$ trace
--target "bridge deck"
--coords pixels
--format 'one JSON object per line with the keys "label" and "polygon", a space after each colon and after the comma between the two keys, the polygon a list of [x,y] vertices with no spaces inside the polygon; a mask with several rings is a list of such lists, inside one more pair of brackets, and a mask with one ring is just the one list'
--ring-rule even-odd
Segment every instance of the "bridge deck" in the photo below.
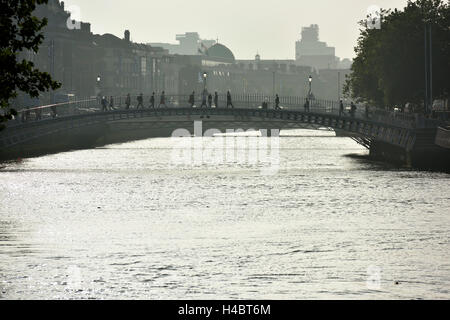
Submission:
{"label": "bridge deck", "polygon": [[[346,111],[339,110],[335,102],[313,101],[308,108],[301,104],[306,99],[295,97],[282,99],[278,109],[262,109],[260,97],[253,100],[248,97],[242,97],[233,103],[238,108],[203,108],[181,107],[184,97],[172,98],[165,108],[118,109],[101,111],[97,100],[86,100],[79,102],[33,108],[21,110],[18,118],[8,124],[7,129],[0,132],[0,150],[4,151],[12,148],[31,144],[40,138],[42,144],[46,137],[72,133],[80,135],[93,130],[98,137],[113,132],[116,137],[120,137],[121,132],[132,140],[133,135],[130,131],[136,131],[136,138],[145,138],[147,132],[150,137],[152,130],[165,129],[166,135],[179,128],[191,128],[194,121],[204,121],[204,128],[215,128],[223,131],[227,129],[253,129],[326,128],[342,131],[369,149],[373,140],[377,140],[396,146],[408,151],[413,150],[417,137],[416,133],[419,128],[436,127],[436,123],[408,114],[389,113],[381,110],[359,109],[352,114]],[[221,101],[219,105],[225,106],[227,102]]]}

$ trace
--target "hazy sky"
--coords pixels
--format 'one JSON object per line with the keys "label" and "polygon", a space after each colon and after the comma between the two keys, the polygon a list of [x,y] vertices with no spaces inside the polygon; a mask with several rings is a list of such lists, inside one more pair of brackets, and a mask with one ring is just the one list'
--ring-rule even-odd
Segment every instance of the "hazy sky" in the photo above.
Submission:
{"label": "hazy sky", "polygon": [[124,29],[130,29],[133,42],[162,42],[177,43],[174,36],[187,32],[198,32],[202,39],[217,39],[230,48],[238,59],[252,59],[258,50],[263,59],[295,59],[295,41],[299,39],[302,27],[317,23],[320,27],[320,40],[336,47],[336,55],[342,58],[354,56],[353,51],[359,32],[357,22],[366,16],[368,7],[375,5],[384,8],[403,8],[408,0],[235,0],[114,0],[65,0],[66,8],[72,5],[79,6],[81,13],[81,21],[92,23],[92,32],[101,34],[111,33],[123,38]]}

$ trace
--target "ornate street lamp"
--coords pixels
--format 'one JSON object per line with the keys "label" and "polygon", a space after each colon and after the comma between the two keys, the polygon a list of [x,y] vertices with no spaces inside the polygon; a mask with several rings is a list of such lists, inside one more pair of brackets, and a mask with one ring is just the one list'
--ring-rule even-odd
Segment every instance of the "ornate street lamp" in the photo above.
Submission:
{"label": "ornate street lamp", "polygon": [[207,79],[208,75],[207,72],[203,72],[204,87],[204,91],[206,91],[207,85]]}
{"label": "ornate street lamp", "polygon": [[96,79],[96,86],[95,90],[96,92],[95,91],[96,96],[100,96],[101,92],[101,77],[99,74]]}
{"label": "ornate street lamp", "polygon": [[310,74],[309,79],[309,91],[308,96],[311,100],[312,94],[312,77]]}

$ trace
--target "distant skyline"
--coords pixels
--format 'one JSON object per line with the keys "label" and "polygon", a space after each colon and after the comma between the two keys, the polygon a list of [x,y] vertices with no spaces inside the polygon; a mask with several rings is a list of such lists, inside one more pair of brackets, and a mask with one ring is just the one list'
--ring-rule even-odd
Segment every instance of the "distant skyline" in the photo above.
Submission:
{"label": "distant skyline", "polygon": [[219,39],[219,42],[230,48],[238,59],[253,59],[258,51],[262,59],[295,59],[295,41],[299,40],[302,27],[317,23],[320,28],[320,40],[336,48],[336,55],[341,58],[354,58],[354,49],[359,33],[358,21],[364,19],[370,6],[374,5],[384,8],[404,8],[408,0],[317,0],[313,1],[301,0],[243,0],[230,0],[226,1],[210,0],[171,0],[156,2],[145,0],[113,1],[107,0],[65,0],[66,10],[75,5],[80,8],[82,21],[91,23],[93,32],[99,34],[110,33],[122,38],[125,29],[130,30],[133,41],[143,43],[156,42],[177,43],[174,36],[187,32],[198,32],[202,39]]}

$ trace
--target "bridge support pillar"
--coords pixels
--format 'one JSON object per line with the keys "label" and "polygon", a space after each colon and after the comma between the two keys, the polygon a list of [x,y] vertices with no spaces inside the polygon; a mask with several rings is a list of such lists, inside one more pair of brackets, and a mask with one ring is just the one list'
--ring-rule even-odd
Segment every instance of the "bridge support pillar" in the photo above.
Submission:
{"label": "bridge support pillar", "polygon": [[261,133],[262,137],[279,137],[280,131],[282,130],[278,129],[261,129],[259,130]]}

